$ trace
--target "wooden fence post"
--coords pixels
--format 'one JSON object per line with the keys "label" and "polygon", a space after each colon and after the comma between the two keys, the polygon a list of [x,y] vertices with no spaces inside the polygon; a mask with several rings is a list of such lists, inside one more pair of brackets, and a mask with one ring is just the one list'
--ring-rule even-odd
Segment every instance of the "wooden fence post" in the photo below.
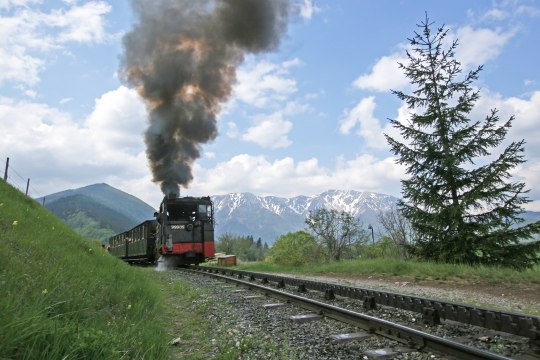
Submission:
{"label": "wooden fence post", "polygon": [[4,181],[7,182],[8,175],[9,161],[9,156],[6,161],[5,172],[4,177]]}

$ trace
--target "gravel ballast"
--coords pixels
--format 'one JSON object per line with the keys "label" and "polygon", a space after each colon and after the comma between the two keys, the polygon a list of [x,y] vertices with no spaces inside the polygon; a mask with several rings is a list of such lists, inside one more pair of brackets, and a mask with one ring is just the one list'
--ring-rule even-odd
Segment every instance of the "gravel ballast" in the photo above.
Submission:
{"label": "gravel ballast", "polygon": [[[171,277],[182,277],[209,294],[204,299],[208,307],[207,317],[216,327],[216,334],[226,334],[212,339],[213,353],[207,356],[217,355],[232,344],[241,354],[240,359],[366,359],[371,358],[369,351],[386,348],[394,349],[404,346],[396,341],[378,336],[372,336],[362,340],[343,343],[337,343],[329,336],[357,332],[362,330],[327,318],[305,323],[296,323],[290,320],[290,316],[308,314],[309,311],[290,305],[270,309],[266,309],[261,305],[280,301],[267,297],[245,299],[254,295],[261,295],[254,291],[236,291],[243,289],[200,274],[194,274],[182,271],[170,271]],[[498,334],[485,331],[474,327],[455,323],[429,327],[426,331],[441,336],[463,340],[471,345],[500,353],[506,356],[517,354],[527,347],[526,339],[515,337],[500,338]],[[418,320],[420,314],[385,307],[366,312],[367,314],[421,329],[425,326]],[[444,359],[437,354],[414,351],[392,356],[399,359]],[[352,300],[338,297],[332,304],[349,308],[354,311],[363,312],[361,304]],[[306,296],[321,300],[322,294],[309,292]],[[383,290],[405,293],[388,286]],[[429,293],[420,294],[416,291],[415,295],[430,297]],[[447,301],[460,301],[457,297]],[[318,276],[316,280],[326,280]],[[294,293],[294,289],[286,289]]]}

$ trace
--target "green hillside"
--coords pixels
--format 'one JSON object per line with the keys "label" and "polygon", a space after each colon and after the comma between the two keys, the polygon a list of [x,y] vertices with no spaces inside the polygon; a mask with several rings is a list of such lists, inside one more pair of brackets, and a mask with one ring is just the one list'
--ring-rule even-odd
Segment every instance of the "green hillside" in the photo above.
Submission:
{"label": "green hillside", "polygon": [[147,204],[135,197],[105,184],[95,184],[77,189],[68,190],[53,194],[36,200],[40,203],[45,202],[45,206],[74,230],[86,238],[98,239],[105,243],[111,235],[130,229],[143,221],[153,218],[154,209]]}
{"label": "green hillside", "polygon": [[[155,209],[133,195],[128,194],[109,185],[104,183],[100,183],[87,186],[76,189],[65,190],[45,197],[45,207],[49,208],[51,204],[63,198],[75,195],[84,195],[93,199],[104,206],[123,214],[127,217],[135,219],[139,223],[152,217]],[[43,203],[43,198],[36,199],[39,203]]]}
{"label": "green hillside", "polygon": [[139,220],[125,215],[100,203],[88,196],[80,194],[75,194],[60,199],[47,206],[47,208],[66,223],[70,227],[81,235],[87,238],[105,240],[115,234],[131,228],[140,223]]}
{"label": "green hillside", "polygon": [[166,341],[168,337],[163,328],[163,296],[155,281],[151,280],[147,271],[129,266],[102,250],[99,244],[85,239],[77,234],[55,216],[33,200],[25,196],[4,182],[0,181],[0,298],[0,359],[162,359],[168,356]]}

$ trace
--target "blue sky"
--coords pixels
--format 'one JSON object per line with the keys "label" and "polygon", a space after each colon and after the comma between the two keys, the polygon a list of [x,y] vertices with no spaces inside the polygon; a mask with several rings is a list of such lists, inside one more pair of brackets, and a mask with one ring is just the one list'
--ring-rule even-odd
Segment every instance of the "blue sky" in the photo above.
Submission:
{"label": "blue sky", "polygon": [[[395,134],[387,119],[406,119],[408,111],[389,89],[408,90],[408,85],[396,64],[404,59],[408,39],[427,13],[437,26],[445,24],[460,42],[457,55],[466,70],[484,63],[477,86],[482,96],[470,117],[483,120],[491,108],[499,109],[502,120],[514,114],[516,119],[507,140],[526,139],[526,163],[514,170],[515,179],[526,183],[533,201],[527,208],[540,211],[540,1],[318,1],[296,0],[291,2],[291,12],[287,30],[276,52],[248,56],[237,70],[237,80],[231,98],[223,104],[218,119],[219,136],[211,143],[202,146],[203,156],[193,165],[194,180],[183,195],[213,195],[240,192],[279,196],[313,195],[331,189],[371,191],[400,196],[400,181],[404,176],[404,169],[396,165],[382,134]],[[24,187],[26,178],[31,178],[31,194],[36,197],[71,188],[105,182],[157,206],[162,196],[158,185],[154,184],[146,159],[143,135],[147,125],[145,106],[138,94],[119,78],[123,34],[130,31],[136,18],[128,0],[102,1],[78,1],[0,0],[0,163],[9,157],[11,165],[24,180],[13,177],[13,181]]]}

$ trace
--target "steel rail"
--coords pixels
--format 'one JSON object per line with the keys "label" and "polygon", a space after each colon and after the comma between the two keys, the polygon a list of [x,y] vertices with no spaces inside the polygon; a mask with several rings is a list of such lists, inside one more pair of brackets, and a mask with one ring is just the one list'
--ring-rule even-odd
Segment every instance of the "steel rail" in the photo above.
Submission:
{"label": "steel rail", "polygon": [[235,275],[265,282],[274,282],[279,284],[292,286],[307,290],[314,290],[350,298],[361,300],[365,302],[393,307],[420,313],[429,319],[438,318],[454,321],[529,338],[532,345],[536,347],[540,345],[540,317],[537,316],[486,308],[451,302],[437,300],[402,294],[321,282],[303,279],[292,278],[270,274],[245,271],[206,266],[195,266],[194,268],[201,271]]}
{"label": "steel rail", "polygon": [[[215,272],[202,271],[202,273],[227,281],[231,281],[249,288],[261,291],[268,295],[290,303],[294,303],[300,307],[313,311],[319,314],[363,329],[397,341],[406,345],[420,350],[427,349],[459,359],[491,359],[495,360],[510,359],[501,355],[479,349],[450,340],[446,339],[395,323],[328,304],[250,282],[221,275]],[[201,273],[200,268],[191,271]]]}

